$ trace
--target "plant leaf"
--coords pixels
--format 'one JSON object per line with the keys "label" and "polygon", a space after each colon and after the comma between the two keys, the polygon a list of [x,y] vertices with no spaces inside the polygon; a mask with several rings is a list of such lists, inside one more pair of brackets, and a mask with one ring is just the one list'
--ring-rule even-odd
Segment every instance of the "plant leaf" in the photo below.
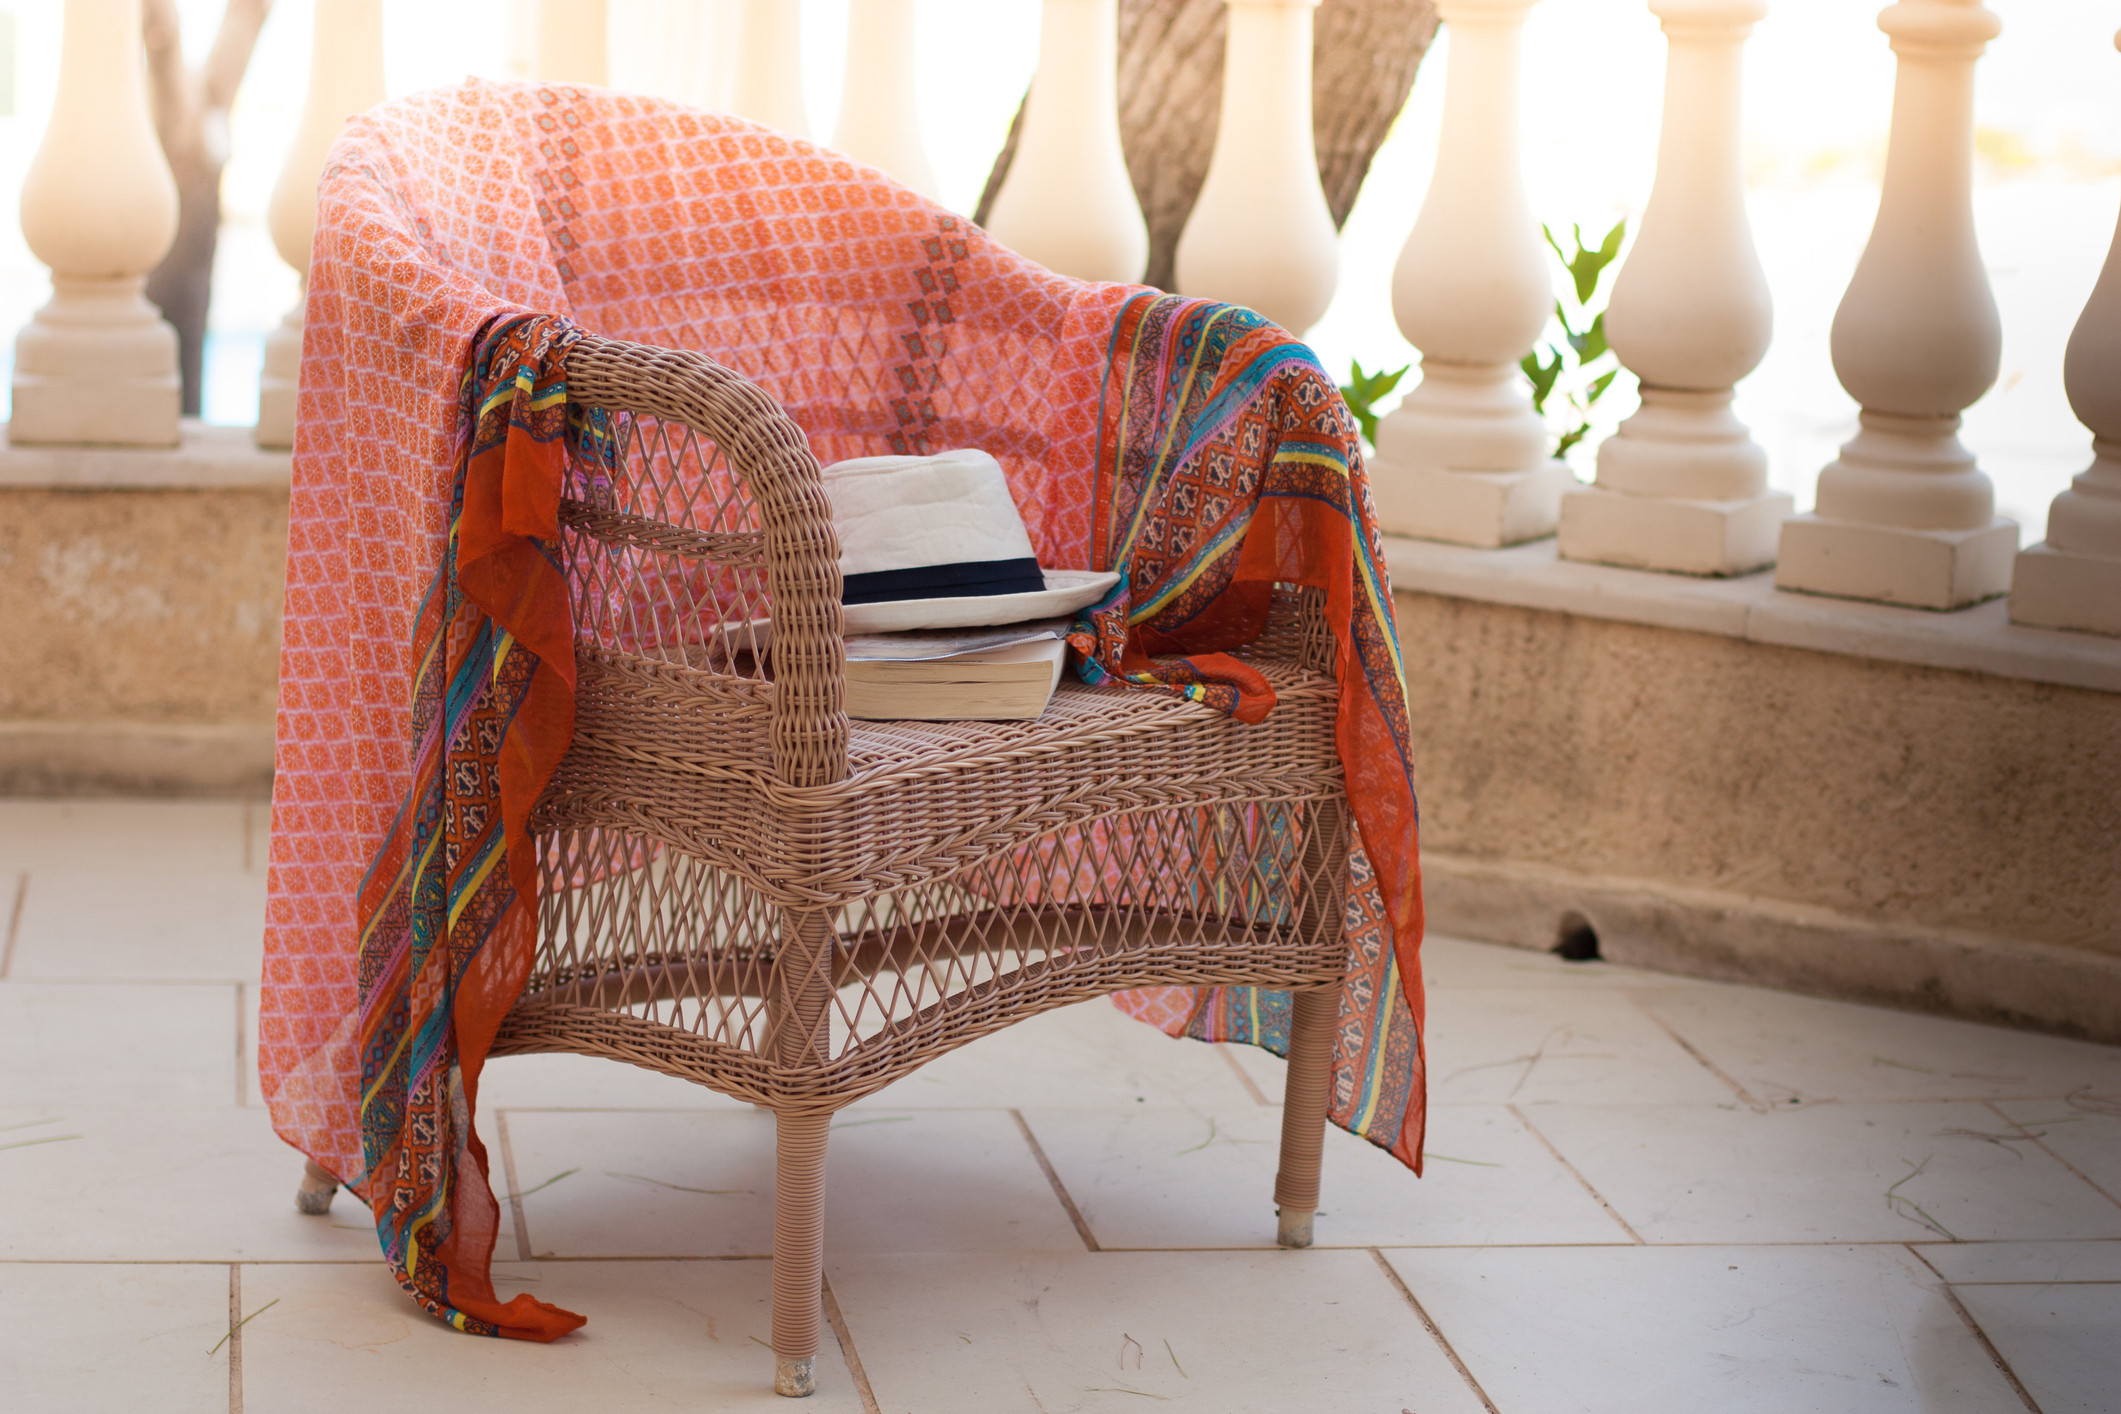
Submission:
{"label": "plant leaf", "polygon": [[1547,243],[1565,267],[1570,263],[1570,257],[1562,248],[1550,227],[1543,222],[1541,226],[1542,233]]}
{"label": "plant leaf", "polygon": [[1594,403],[1601,397],[1617,376],[1619,369],[1615,368],[1607,372],[1592,382],[1586,390],[1585,399],[1586,403]]}
{"label": "plant leaf", "polygon": [[1553,390],[1562,368],[1563,361],[1560,352],[1549,347],[1554,356],[1550,363],[1542,362],[1537,349],[1525,356],[1520,365],[1532,386],[1532,404],[1535,411],[1544,412],[1546,400]]}
{"label": "plant leaf", "polygon": [[1605,315],[1604,311],[1600,311],[1579,340],[1571,340],[1580,364],[1588,364],[1608,353],[1609,346],[1603,323]]}
{"label": "plant leaf", "polygon": [[1339,390],[1364,439],[1374,447],[1377,419],[1374,407],[1376,401],[1394,389],[1403,377],[1411,368],[1411,364],[1389,373],[1382,369],[1367,373],[1361,367],[1359,360],[1351,360],[1350,383],[1340,386]]}
{"label": "plant leaf", "polygon": [[1617,221],[1604,238],[1599,249],[1602,264],[1610,263],[1616,256],[1623,241],[1627,222],[1624,217]]}
{"label": "plant leaf", "polygon": [[1578,258],[1570,263],[1579,305],[1588,305],[1596,290],[1603,272],[1616,257],[1624,235],[1625,219],[1615,223],[1596,248],[1583,245],[1581,229],[1577,227]]}
{"label": "plant leaf", "polygon": [[1566,340],[1573,346],[1574,341],[1578,336],[1569,319],[1561,302],[1556,299],[1553,310],[1555,319],[1561,328]]}

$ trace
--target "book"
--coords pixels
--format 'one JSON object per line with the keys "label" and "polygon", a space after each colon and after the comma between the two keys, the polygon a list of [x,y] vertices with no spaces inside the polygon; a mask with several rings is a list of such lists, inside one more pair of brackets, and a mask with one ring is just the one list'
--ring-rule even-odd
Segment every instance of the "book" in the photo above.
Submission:
{"label": "book", "polygon": [[845,640],[845,709],[849,717],[870,720],[1029,720],[1040,716],[1057,686],[1065,663],[1064,619],[981,630],[922,631],[850,636]]}

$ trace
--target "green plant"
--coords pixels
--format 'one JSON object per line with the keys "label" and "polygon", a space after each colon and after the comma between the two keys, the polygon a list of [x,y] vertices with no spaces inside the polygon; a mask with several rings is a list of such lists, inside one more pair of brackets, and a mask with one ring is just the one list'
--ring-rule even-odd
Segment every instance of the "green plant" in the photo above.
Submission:
{"label": "green plant", "polygon": [[1411,369],[1411,364],[1389,373],[1381,370],[1366,374],[1357,360],[1351,360],[1351,381],[1338,389],[1357,421],[1365,443],[1374,447],[1377,419],[1375,404],[1394,389],[1405,374]]}
{"label": "green plant", "polygon": [[1560,299],[1555,300],[1554,317],[1562,335],[1561,342],[1548,341],[1527,354],[1520,365],[1532,385],[1532,405],[1558,428],[1557,455],[1564,455],[1590,432],[1590,411],[1610,387],[1621,370],[1606,341],[1601,281],[1619,253],[1625,234],[1625,219],[1616,222],[1595,245],[1586,245],[1581,225],[1572,226],[1571,250],[1565,249],[1549,227],[1542,227],[1545,238],[1571,279],[1575,316]]}

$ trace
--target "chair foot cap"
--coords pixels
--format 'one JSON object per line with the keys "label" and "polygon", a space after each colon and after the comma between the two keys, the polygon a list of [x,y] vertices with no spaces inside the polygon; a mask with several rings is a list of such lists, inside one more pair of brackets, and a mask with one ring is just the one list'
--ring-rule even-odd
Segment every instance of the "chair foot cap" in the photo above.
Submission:
{"label": "chair foot cap", "polygon": [[816,1357],[794,1359],[776,1356],[775,1393],[790,1397],[807,1397],[815,1392],[814,1370]]}
{"label": "chair foot cap", "polygon": [[1313,1222],[1315,1209],[1278,1208],[1278,1222],[1277,1241],[1280,1246],[1287,1248],[1307,1248],[1313,1244]]}
{"label": "chair foot cap", "polygon": [[297,1210],[305,1215],[316,1216],[328,1213],[338,1186],[336,1178],[309,1160],[305,1165],[304,1175],[295,1197]]}

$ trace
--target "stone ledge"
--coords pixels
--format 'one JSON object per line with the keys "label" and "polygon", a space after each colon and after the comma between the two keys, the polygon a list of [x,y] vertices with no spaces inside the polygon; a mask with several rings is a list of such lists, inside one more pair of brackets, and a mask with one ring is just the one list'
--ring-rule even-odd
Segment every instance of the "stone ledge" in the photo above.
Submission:
{"label": "stone ledge", "polygon": [[1481,860],[1424,850],[1422,860],[1428,928],[1435,933],[1540,950],[1554,947],[1564,914],[1581,914],[1596,931],[1604,959],[1631,966],[2056,1033],[2110,1044],[2121,1043],[2121,957],[1914,924],[1879,924],[1816,907],[1655,881],[1586,874],[1529,863]]}
{"label": "stone ledge", "polygon": [[268,797],[272,786],[275,729],[273,722],[221,724],[146,724],[127,722],[0,721],[0,795],[37,796]]}
{"label": "stone ledge", "polygon": [[289,487],[292,457],[286,452],[261,451],[254,445],[250,428],[210,426],[188,418],[180,424],[180,446],[168,449],[85,446],[15,446],[4,440],[5,424],[0,424],[0,487],[97,490],[172,489],[206,490],[242,487]]}
{"label": "stone ledge", "polygon": [[2003,598],[1949,614],[1776,590],[1773,569],[1731,579],[1708,579],[1560,560],[1553,538],[1504,549],[1480,549],[1388,536],[1381,543],[1394,589],[1719,635],[1781,646],[1994,675],[2109,692],[2121,692],[2121,640],[2010,623]]}

